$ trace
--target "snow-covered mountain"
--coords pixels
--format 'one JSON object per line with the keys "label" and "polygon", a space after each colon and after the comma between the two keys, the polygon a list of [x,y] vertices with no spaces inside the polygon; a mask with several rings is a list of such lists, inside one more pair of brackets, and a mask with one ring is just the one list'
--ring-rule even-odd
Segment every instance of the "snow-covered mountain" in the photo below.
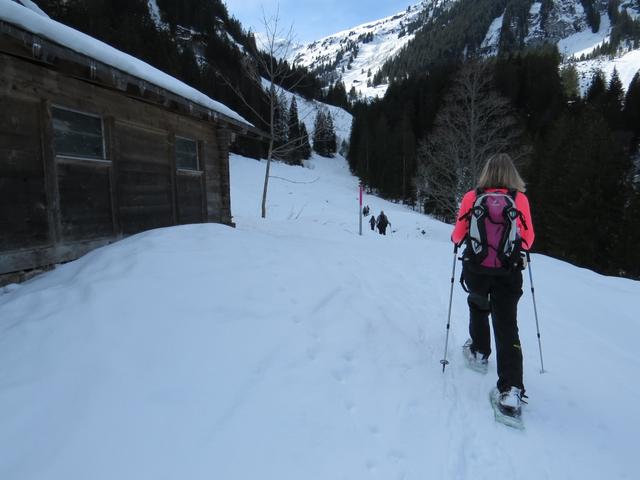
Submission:
{"label": "snow-covered mountain", "polygon": [[306,67],[330,81],[342,79],[348,92],[353,88],[365,97],[383,96],[388,85],[372,86],[371,82],[373,74],[390,58],[396,55],[415,35],[417,29],[431,16],[439,14],[443,9],[456,0],[423,0],[422,2],[408,6],[405,10],[394,15],[379,20],[366,23],[307,44],[300,45],[293,49],[288,60]]}
{"label": "snow-covered mountain", "polygon": [[[601,68],[608,77],[616,67],[626,87],[640,67],[640,50],[637,42],[623,40],[614,54],[593,55],[596,48],[611,40],[613,25],[609,14],[610,6],[617,3],[606,0],[552,0],[520,2],[529,8],[523,12],[515,10],[514,3],[502,0],[503,9],[490,24],[478,50],[484,55],[497,55],[507,32],[516,38],[519,48],[549,43],[556,44],[565,61],[574,63],[580,75],[583,90],[590,80],[594,71]],[[289,59],[309,68],[332,82],[342,78],[348,92],[352,88],[365,97],[384,96],[388,84],[371,85],[371,80],[384,64],[405,49],[404,54],[417,47],[410,41],[423,29],[442,28],[442,24],[437,21],[444,14],[473,16],[475,5],[471,0],[423,0],[396,15],[349,29],[296,48]],[[631,19],[640,20],[640,3],[636,0],[620,0],[617,4],[618,13],[626,12]],[[459,54],[469,50],[466,46]],[[593,58],[584,59],[590,54]]]}
{"label": "snow-covered mountain", "polygon": [[[591,2],[593,10],[590,17],[585,7],[589,2],[578,0],[554,0],[550,2],[532,1],[529,9],[526,31],[523,38],[525,46],[537,46],[547,43],[556,43],[565,63],[573,63],[579,72],[581,90],[584,92],[596,70],[602,70],[609,79],[615,67],[625,87],[629,84],[635,74],[640,68],[640,45],[636,42],[623,40],[614,54],[594,54],[595,50],[606,42],[610,43],[614,26],[609,15],[610,4],[615,3],[605,0],[598,0]],[[505,12],[493,21],[482,44],[482,50],[485,55],[494,55],[498,53],[501,35],[505,26]],[[640,3],[636,0],[619,0],[617,9],[620,14],[625,12],[633,19],[640,19]],[[514,18],[509,26],[513,30],[517,29]]]}

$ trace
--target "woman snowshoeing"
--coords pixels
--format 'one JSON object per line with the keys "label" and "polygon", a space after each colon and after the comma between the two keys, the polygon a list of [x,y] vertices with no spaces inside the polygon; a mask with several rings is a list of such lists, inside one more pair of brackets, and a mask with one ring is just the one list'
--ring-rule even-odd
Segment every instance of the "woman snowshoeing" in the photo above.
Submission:
{"label": "woman snowshoeing", "polygon": [[496,400],[502,409],[519,415],[525,388],[523,382],[523,360],[517,325],[517,306],[522,293],[522,272],[524,260],[519,252],[530,250],[534,240],[534,232],[528,199],[524,193],[526,186],[508,154],[498,154],[489,158],[480,175],[477,188],[466,193],[462,201],[452,236],[452,241],[459,244],[465,241],[466,246],[463,256],[463,271],[462,276],[468,292],[470,339],[465,343],[463,350],[468,362],[474,369],[486,371],[488,358],[491,353],[489,314],[492,320],[496,351],[498,380],[497,385]]}

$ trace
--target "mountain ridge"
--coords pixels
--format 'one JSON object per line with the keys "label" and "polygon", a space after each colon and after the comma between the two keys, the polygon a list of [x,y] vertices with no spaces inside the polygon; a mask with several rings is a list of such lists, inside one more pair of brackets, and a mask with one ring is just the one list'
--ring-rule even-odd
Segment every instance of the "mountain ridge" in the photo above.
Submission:
{"label": "mountain ridge", "polygon": [[[632,0],[504,0],[485,2],[466,0],[424,0],[393,16],[365,23],[296,47],[288,60],[300,64],[330,83],[343,81],[351,99],[383,97],[390,82],[428,69],[429,63],[441,58],[452,60],[468,55],[494,56],[550,44],[556,45],[564,60],[563,65],[573,64],[578,71],[582,93],[598,68],[610,77],[614,67],[623,71],[621,78],[626,88],[640,66],[640,49],[640,2]],[[632,22],[624,34],[619,24]],[[464,26],[473,25],[480,34]],[[490,12],[484,6],[494,9]]]}

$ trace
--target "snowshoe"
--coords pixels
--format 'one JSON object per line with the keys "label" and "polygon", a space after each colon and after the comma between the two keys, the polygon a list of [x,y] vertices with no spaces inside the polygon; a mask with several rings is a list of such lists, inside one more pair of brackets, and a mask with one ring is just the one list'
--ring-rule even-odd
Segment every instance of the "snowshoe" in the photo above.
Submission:
{"label": "snowshoe", "polygon": [[495,421],[511,427],[522,430],[524,429],[524,424],[522,418],[522,401],[520,388],[512,387],[507,391],[501,392],[496,388],[492,389],[490,393],[490,401],[494,411]]}
{"label": "snowshoe", "polygon": [[472,351],[471,348],[472,342],[469,338],[465,343],[462,348],[465,361],[467,367],[477,372],[484,374],[488,373],[488,358],[481,353]]}

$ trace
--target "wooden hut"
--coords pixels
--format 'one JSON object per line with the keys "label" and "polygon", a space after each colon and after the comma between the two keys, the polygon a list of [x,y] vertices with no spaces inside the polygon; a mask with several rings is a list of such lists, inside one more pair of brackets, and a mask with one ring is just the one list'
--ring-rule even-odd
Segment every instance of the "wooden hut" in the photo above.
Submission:
{"label": "wooden hut", "polygon": [[217,222],[231,225],[228,149],[234,135],[263,135],[233,111],[150,66],[105,44],[10,1],[2,0],[0,12],[0,275],[43,267],[76,258],[90,250],[128,235],[154,228],[188,223]]}

